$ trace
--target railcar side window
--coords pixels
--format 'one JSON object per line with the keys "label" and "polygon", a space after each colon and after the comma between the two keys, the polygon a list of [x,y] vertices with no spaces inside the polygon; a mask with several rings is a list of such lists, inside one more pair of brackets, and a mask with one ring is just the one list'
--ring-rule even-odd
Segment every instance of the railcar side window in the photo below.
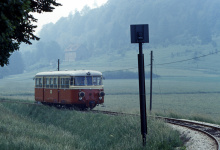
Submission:
{"label": "railcar side window", "polygon": [[50,88],[53,88],[53,78],[50,78]]}
{"label": "railcar side window", "polygon": [[70,85],[73,86],[74,84],[74,78],[72,76],[70,80]]}
{"label": "railcar side window", "polygon": [[49,88],[49,78],[46,78],[46,88]]}
{"label": "railcar side window", "polygon": [[65,88],[69,88],[69,78],[65,78]]}
{"label": "railcar side window", "polygon": [[42,88],[42,78],[35,78],[35,83],[36,87]]}
{"label": "railcar side window", "polygon": [[39,87],[39,78],[35,78],[35,83],[36,87]]}
{"label": "railcar side window", "polygon": [[69,78],[61,78],[61,82],[60,85],[61,83],[61,88],[69,88]]}
{"label": "railcar side window", "polygon": [[43,86],[42,82],[42,78],[37,78],[38,80],[38,87],[42,88]]}
{"label": "railcar side window", "polygon": [[64,88],[65,86],[64,78],[61,78],[61,88]]}
{"label": "railcar side window", "polygon": [[54,88],[57,88],[57,78],[54,78],[54,83],[53,81],[54,85]]}

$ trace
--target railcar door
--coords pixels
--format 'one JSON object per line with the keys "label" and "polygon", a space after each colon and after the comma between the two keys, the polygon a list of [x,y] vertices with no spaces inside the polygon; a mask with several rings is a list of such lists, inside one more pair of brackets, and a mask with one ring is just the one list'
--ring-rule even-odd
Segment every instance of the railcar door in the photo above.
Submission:
{"label": "railcar door", "polygon": [[51,77],[45,77],[44,80],[45,83],[44,88],[44,102],[53,103],[59,103],[59,94],[58,81],[58,77],[54,76],[49,76]]}
{"label": "railcar door", "polygon": [[43,77],[36,77],[35,82],[35,99],[36,101],[40,101],[40,102],[44,101],[44,96],[43,81]]}
{"label": "railcar door", "polygon": [[55,77],[54,80],[54,103],[59,103],[59,94],[60,92],[59,87],[59,83],[58,85],[59,81],[59,77]]}
{"label": "railcar door", "polygon": [[49,86],[49,78],[48,77],[44,77],[43,80],[44,84],[43,89],[43,102],[48,102],[48,98],[49,88],[50,84]]}

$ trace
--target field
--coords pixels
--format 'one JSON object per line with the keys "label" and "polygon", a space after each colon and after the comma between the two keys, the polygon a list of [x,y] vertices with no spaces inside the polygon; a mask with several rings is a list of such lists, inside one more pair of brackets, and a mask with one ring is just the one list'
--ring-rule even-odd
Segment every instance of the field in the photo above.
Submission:
{"label": "field", "polygon": [[[160,113],[162,115],[167,115],[170,113],[176,113],[176,114],[188,117],[193,116],[199,116],[212,119],[220,122],[220,113],[219,109],[220,105],[219,97],[220,97],[219,83],[220,79],[217,77],[174,77],[172,78],[168,77],[159,78],[153,79],[153,97],[152,112],[156,113]],[[139,113],[139,93],[138,80],[134,79],[130,80],[116,80],[104,80],[105,92],[106,93],[105,100],[105,107],[98,106],[96,109],[124,112],[135,113]],[[20,78],[14,76],[10,77],[0,81],[0,98],[14,99],[33,102],[34,100],[34,81],[32,78],[26,79],[25,75]],[[146,92],[147,108],[149,112],[149,101],[150,97],[149,93],[150,89],[149,84],[149,80],[146,80]]]}
{"label": "field", "polygon": [[[140,117],[115,117],[99,114],[83,113],[72,110],[62,110],[51,107],[41,106],[36,106],[8,103],[0,103],[0,132],[0,149],[142,149],[140,130]],[[157,78],[153,80],[153,110],[149,113],[149,80],[146,80],[147,106],[148,114],[158,114],[160,115],[206,121],[220,124],[219,111],[220,101],[219,103],[220,92],[218,86],[219,78],[215,77],[186,77],[167,77]],[[130,113],[139,114],[139,98],[138,79],[126,80],[114,80],[104,80],[105,90],[105,107],[99,106],[94,109],[100,110],[106,110]],[[0,100],[4,99],[11,100],[22,101],[34,103],[34,80],[28,75],[21,75],[19,76],[11,76],[0,80]],[[177,132],[173,131],[161,122],[148,117],[148,124],[147,147],[150,149],[173,149],[173,147],[180,147],[184,148]]]}
{"label": "field", "polygon": [[[220,123],[220,119],[219,115],[220,113],[219,109],[220,105],[219,96],[220,98],[219,83],[220,79],[216,77],[199,77],[201,78],[193,77],[182,77],[170,78],[165,78],[153,79],[153,97],[152,112],[156,113],[160,113],[162,115],[167,115],[175,113],[182,117],[186,117],[189,118],[195,116],[203,117],[211,120],[215,120]],[[105,105],[106,105],[105,109],[125,112],[134,113],[139,113],[139,105],[138,80],[110,80],[112,81],[105,80],[105,92],[106,90]],[[146,95],[147,103],[147,108],[149,111],[149,102],[150,97],[149,94],[149,80],[146,80],[146,89],[147,97]],[[101,107],[96,109],[102,109]]]}
{"label": "field", "polygon": [[[28,105],[13,103],[0,103],[0,149],[49,149],[53,150],[60,149],[143,149],[140,131],[140,118],[137,116],[111,116],[100,114],[84,113],[72,110],[57,109],[53,107]],[[173,149],[173,147],[184,147],[179,137],[179,133],[171,129],[159,120],[151,119],[148,118],[148,126],[147,147],[150,149]],[[22,79],[23,77],[19,78],[11,76],[12,77],[0,81],[0,99],[15,100],[17,101],[34,102],[34,81],[30,78],[26,80]],[[106,95],[106,107],[97,107],[97,109],[105,109],[119,111],[126,110],[122,100],[117,102],[117,97],[121,100],[120,95],[133,95],[137,98],[137,91],[135,90],[131,92],[121,90],[116,93],[113,89],[117,80],[111,82],[106,80],[106,92],[110,93]],[[134,110],[138,112],[138,104],[136,104]],[[126,84],[132,84],[129,82],[123,82]],[[114,103],[120,105],[114,107]],[[126,109],[132,108],[132,104]],[[115,88],[119,89],[120,87]]]}

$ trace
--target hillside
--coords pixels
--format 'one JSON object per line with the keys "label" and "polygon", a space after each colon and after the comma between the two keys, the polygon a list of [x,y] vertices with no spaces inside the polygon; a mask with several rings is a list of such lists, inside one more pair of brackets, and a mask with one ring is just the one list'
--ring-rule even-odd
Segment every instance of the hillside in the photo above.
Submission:
{"label": "hillside", "polygon": [[[207,1],[203,0],[185,1],[181,1],[169,0],[165,2],[161,0],[154,1],[150,0],[143,1],[141,0],[130,0],[132,1],[122,0],[118,1],[114,0],[109,0],[106,4],[93,10],[86,6],[81,12],[75,11],[75,14],[69,14],[67,18],[62,18],[55,24],[48,24],[41,30],[40,35],[41,41],[33,43],[33,46],[22,46],[21,49],[26,66],[26,70],[33,70],[51,65],[51,68],[56,68],[56,62],[58,58],[61,59],[63,67],[76,69],[79,68],[93,68],[105,71],[137,67],[137,55],[138,45],[130,43],[130,24],[136,24],[145,23],[149,24],[150,34],[150,43],[144,45],[145,60],[145,64],[148,64],[150,50],[154,51],[154,56],[155,64],[159,64],[173,62],[187,59],[196,58],[189,61],[179,63],[175,63],[170,65],[158,66],[160,69],[196,70],[204,73],[215,74],[219,74],[218,64],[220,60],[218,54],[220,42],[220,32],[219,28],[220,22],[219,20],[220,14],[218,7],[220,3],[218,0]],[[201,55],[214,54],[209,56],[200,58]],[[160,71],[160,74],[168,74],[163,71]],[[131,71],[137,71],[137,69]]]}

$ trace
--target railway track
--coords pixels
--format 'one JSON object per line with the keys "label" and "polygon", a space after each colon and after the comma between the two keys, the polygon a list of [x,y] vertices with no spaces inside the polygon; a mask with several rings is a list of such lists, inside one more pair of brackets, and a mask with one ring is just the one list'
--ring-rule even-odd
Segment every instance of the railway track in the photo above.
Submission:
{"label": "railway track", "polygon": [[[151,117],[156,117],[154,118],[163,120],[167,123],[176,125],[188,128],[202,133],[208,136],[214,141],[216,145],[216,149],[219,150],[220,150],[220,127],[204,123],[197,122],[188,120],[177,119],[165,117],[157,116],[148,116]],[[137,114],[132,114],[117,112],[107,111],[95,110],[92,110],[88,111],[82,111],[85,112],[99,113],[116,116],[123,115],[140,116]],[[31,105],[43,105],[41,104],[34,103],[22,102],[14,101],[4,100],[0,100],[0,102],[11,103],[15,103]]]}
{"label": "railway track", "polygon": [[136,114],[131,114],[119,112],[108,111],[96,110],[91,110],[87,112],[97,113],[101,113],[104,114],[116,116],[123,115],[129,116],[127,115],[136,116],[140,116]]}
{"label": "railway track", "polygon": [[[160,119],[165,121],[167,123],[176,125],[188,128],[192,130],[194,130],[202,133],[206,135],[212,139],[215,143],[216,147],[216,150],[220,150],[220,127],[203,123],[196,122],[188,120],[177,119],[165,117],[158,116],[154,116],[156,119]],[[132,115],[139,116],[136,114],[130,114],[122,113],[107,111],[91,111],[94,113],[101,113],[111,115]],[[152,117],[154,117],[153,116],[149,116]]]}
{"label": "railway track", "polygon": [[158,117],[160,116],[156,117],[156,118],[165,120],[168,123],[184,127],[189,128],[196,131],[200,132],[208,136],[214,141],[216,145],[216,149],[219,150],[220,150],[220,127],[217,126],[204,123],[197,122],[186,120],[170,118],[164,117]]}

